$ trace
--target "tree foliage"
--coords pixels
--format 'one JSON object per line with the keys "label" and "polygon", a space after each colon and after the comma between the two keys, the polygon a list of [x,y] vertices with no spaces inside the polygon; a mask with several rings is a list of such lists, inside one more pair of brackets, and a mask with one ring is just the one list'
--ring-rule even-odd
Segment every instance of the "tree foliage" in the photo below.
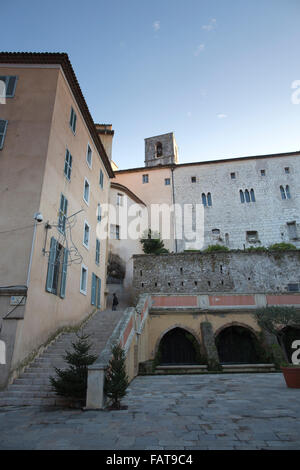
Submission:
{"label": "tree foliage", "polygon": [[82,332],[76,334],[77,339],[76,342],[72,343],[73,351],[66,351],[65,360],[69,366],[68,368],[64,370],[57,368],[55,370],[57,377],[50,377],[50,382],[57,394],[74,400],[78,400],[84,403],[86,398],[88,367],[96,360],[97,356],[89,354],[89,352],[91,345],[88,340],[89,335],[86,335]]}
{"label": "tree foliage", "polygon": [[109,365],[106,372],[104,389],[105,393],[110,399],[113,408],[120,409],[121,403],[121,399],[127,394],[126,390],[129,384],[128,377],[126,373],[125,362],[125,354],[123,349],[118,343],[112,347],[112,357],[110,360]]}
{"label": "tree foliage", "polygon": [[169,251],[164,247],[164,243],[160,238],[160,234],[149,229],[149,230],[145,232],[140,240],[141,245],[142,243],[144,253],[149,254],[157,254],[168,253]]}
{"label": "tree foliage", "polygon": [[274,306],[268,306],[263,308],[255,310],[254,314],[259,325],[262,329],[268,332],[277,336],[279,331],[283,328],[289,326],[294,326],[300,325],[300,313],[294,307]]}

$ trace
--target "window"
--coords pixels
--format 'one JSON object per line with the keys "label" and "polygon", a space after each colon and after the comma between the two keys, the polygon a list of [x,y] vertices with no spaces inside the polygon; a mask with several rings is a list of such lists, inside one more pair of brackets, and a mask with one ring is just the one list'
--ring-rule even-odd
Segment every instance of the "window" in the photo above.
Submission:
{"label": "window", "polygon": [[289,239],[292,240],[296,240],[298,239],[297,232],[297,226],[295,221],[291,222],[288,222],[287,224]]}
{"label": "window", "polygon": [[239,190],[240,198],[241,203],[245,203],[256,202],[255,195],[255,193],[253,189],[250,190],[250,192],[247,188],[245,191]]}
{"label": "window", "polygon": [[62,193],[61,195],[60,206],[59,210],[58,229],[60,231],[63,233],[65,232],[65,228],[67,216],[68,201],[64,195]]}
{"label": "window", "polygon": [[83,198],[86,203],[89,204],[90,189],[90,185],[87,179],[85,177],[84,186],[84,191]]}
{"label": "window", "polygon": [[144,174],[142,177],[142,180],[143,184],[148,183],[149,182],[149,178],[148,174]]}
{"label": "window", "polygon": [[84,225],[84,229],[83,244],[88,250],[89,247],[90,230],[90,228],[89,223],[85,221]]}
{"label": "window", "polygon": [[7,127],[8,120],[1,120],[0,118],[0,150],[2,150],[4,143]]}
{"label": "window", "polygon": [[286,174],[289,174],[290,172],[290,168],[289,167],[285,167],[285,169],[284,169]]}
{"label": "window", "polygon": [[87,152],[86,159],[87,163],[90,168],[92,167],[92,151],[89,145],[87,147]]}
{"label": "window", "polygon": [[266,174],[265,170],[263,168],[261,171],[260,169],[261,176],[265,176]]}
{"label": "window", "polygon": [[97,237],[96,239],[96,250],[95,261],[98,266],[100,262],[100,241]]}
{"label": "window", "polygon": [[99,183],[99,184],[101,188],[102,189],[103,189],[104,181],[104,175],[102,170],[100,170]]}
{"label": "window", "polygon": [[289,199],[291,199],[291,195],[289,185],[286,185],[285,188],[282,186],[280,186],[280,188],[281,196],[282,200]]}
{"label": "window", "polygon": [[[10,98],[14,97],[17,79],[17,77],[15,76],[0,76],[0,98]],[[2,91],[1,82],[5,83],[4,84],[4,89],[2,94]]]}
{"label": "window", "polygon": [[101,279],[97,277],[93,272],[92,274],[92,279],[91,298],[91,305],[93,305],[97,307],[98,308],[100,308],[101,294]]}
{"label": "window", "polygon": [[205,208],[207,205],[207,199],[205,194],[203,192],[202,194],[202,203],[204,206]]}
{"label": "window", "polygon": [[66,149],[65,161],[64,172],[65,175],[68,180],[70,181],[71,177],[72,167],[72,156],[69,151],[70,150]]}
{"label": "window", "polygon": [[166,178],[165,181],[165,185],[170,185],[170,178]]}
{"label": "window", "polygon": [[68,261],[68,250],[61,245],[53,236],[50,242],[50,250],[49,255],[47,275],[46,286],[46,291],[60,296],[61,298],[65,298],[66,282],[67,271]]}
{"label": "window", "polygon": [[161,142],[157,142],[156,145],[156,156],[157,158],[161,157],[163,152],[162,151],[162,146]]}
{"label": "window", "polygon": [[119,206],[123,206],[123,195],[119,193],[117,195],[117,205]]}
{"label": "window", "polygon": [[231,179],[236,179],[236,174],[237,173],[234,172],[230,173]]}
{"label": "window", "polygon": [[88,268],[84,265],[81,266],[81,271],[80,288],[80,292],[84,294],[85,296],[87,293],[87,282]]}
{"label": "window", "polygon": [[258,236],[258,232],[256,231],[247,231],[246,234],[246,239],[248,243],[255,243],[259,241]]}
{"label": "window", "polygon": [[192,176],[191,179],[191,183],[196,183],[196,176]]}
{"label": "window", "polygon": [[71,108],[70,119],[69,123],[72,130],[75,135],[76,129],[76,125],[77,117],[75,112],[72,106]]}
{"label": "window", "polygon": [[208,206],[212,206],[212,200],[211,193],[207,193],[207,202]]}
{"label": "window", "polygon": [[120,226],[118,225],[111,224],[110,227],[110,237],[111,239],[115,239],[120,240]]}
{"label": "window", "polygon": [[98,204],[97,209],[97,221],[100,222],[101,220],[101,206],[102,205]]}

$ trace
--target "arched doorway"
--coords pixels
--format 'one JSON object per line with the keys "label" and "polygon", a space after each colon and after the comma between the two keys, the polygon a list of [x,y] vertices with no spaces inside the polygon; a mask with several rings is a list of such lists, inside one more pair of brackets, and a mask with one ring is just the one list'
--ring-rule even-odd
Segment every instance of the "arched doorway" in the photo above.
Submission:
{"label": "arched doorway", "polygon": [[187,331],[181,328],[177,327],[171,330],[164,335],[160,343],[159,349],[160,355],[160,365],[166,365],[185,364],[185,365],[197,363],[197,355],[195,345],[196,339]]}
{"label": "arched doorway", "polygon": [[216,338],[216,346],[218,351],[220,362],[224,364],[241,364],[239,363],[251,364],[259,362],[259,356],[257,350],[257,340],[255,336],[248,328],[236,325],[225,327]]}
{"label": "arched doorway", "polygon": [[287,358],[287,360],[292,364],[291,357],[295,349],[292,349],[292,343],[296,340],[300,340],[300,328],[299,328],[288,326],[283,329],[279,334],[279,340],[280,344],[284,347]]}

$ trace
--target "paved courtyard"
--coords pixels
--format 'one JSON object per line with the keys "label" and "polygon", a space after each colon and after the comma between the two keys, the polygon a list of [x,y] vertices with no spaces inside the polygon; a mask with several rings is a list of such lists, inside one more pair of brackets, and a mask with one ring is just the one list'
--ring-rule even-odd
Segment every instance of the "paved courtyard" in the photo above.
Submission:
{"label": "paved courtyard", "polygon": [[300,389],[287,389],[282,374],[229,374],[178,376],[154,376],[138,377],[131,383],[128,395],[124,401],[129,410],[115,411],[49,410],[31,407],[15,408],[0,408],[0,449],[105,449],[109,450],[140,449],[156,450],[237,449],[300,449]]}

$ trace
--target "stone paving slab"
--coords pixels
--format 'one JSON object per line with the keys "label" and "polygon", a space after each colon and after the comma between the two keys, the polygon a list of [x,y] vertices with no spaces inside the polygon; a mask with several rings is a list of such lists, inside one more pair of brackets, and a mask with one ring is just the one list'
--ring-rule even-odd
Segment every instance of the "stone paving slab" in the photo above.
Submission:
{"label": "stone paving slab", "polygon": [[171,450],[274,449],[300,449],[300,390],[287,388],[281,373],[263,374],[253,374],[144,376],[136,378],[130,385],[124,404],[129,405],[127,410],[109,412],[103,411],[41,408],[37,407],[16,407],[0,408],[0,449],[71,449],[91,449],[120,450],[128,449]]}

